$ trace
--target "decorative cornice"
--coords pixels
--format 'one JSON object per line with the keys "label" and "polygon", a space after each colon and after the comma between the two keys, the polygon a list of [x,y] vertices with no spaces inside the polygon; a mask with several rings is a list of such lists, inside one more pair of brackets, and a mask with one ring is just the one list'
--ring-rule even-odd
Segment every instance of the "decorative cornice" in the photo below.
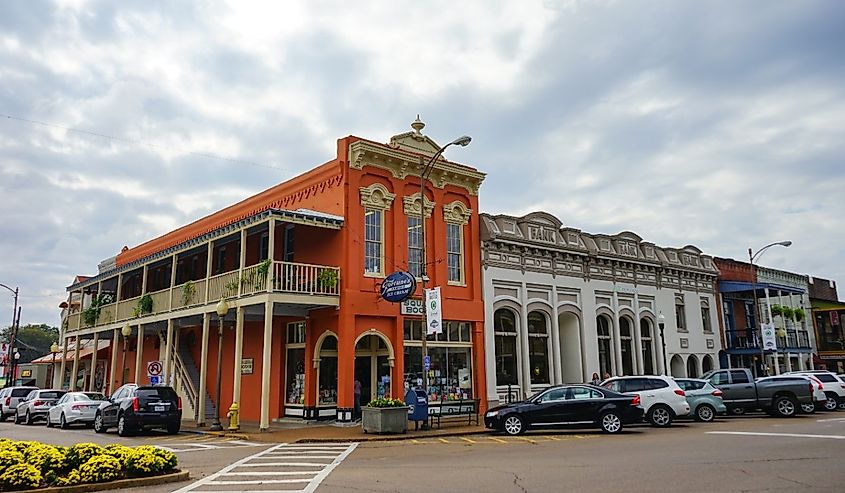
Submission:
{"label": "decorative cornice", "polygon": [[452,224],[464,225],[468,224],[472,214],[472,210],[467,207],[463,202],[456,200],[444,206],[443,210],[445,222]]}
{"label": "decorative cornice", "polygon": [[[408,196],[403,196],[404,212],[407,216],[419,216],[421,211],[420,200],[420,193],[418,192]],[[425,218],[431,218],[435,203],[429,200],[427,197],[423,196],[425,211]]]}
{"label": "decorative cornice", "polygon": [[389,192],[385,186],[380,183],[374,183],[366,187],[360,187],[360,195],[361,205],[368,208],[372,208],[382,210],[389,210],[396,195]]}

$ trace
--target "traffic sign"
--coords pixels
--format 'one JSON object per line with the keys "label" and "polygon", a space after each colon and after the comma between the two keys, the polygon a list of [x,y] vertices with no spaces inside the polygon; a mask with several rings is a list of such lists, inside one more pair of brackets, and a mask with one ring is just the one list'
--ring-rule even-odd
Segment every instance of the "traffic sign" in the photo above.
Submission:
{"label": "traffic sign", "polygon": [[155,376],[160,376],[164,367],[160,361],[151,361],[147,363],[147,372],[150,377]]}
{"label": "traffic sign", "polygon": [[429,371],[430,369],[430,357],[429,355],[425,355],[424,358],[424,369],[425,371]]}
{"label": "traffic sign", "polygon": [[150,384],[152,385],[156,385],[160,384],[160,376],[152,375],[149,376]]}

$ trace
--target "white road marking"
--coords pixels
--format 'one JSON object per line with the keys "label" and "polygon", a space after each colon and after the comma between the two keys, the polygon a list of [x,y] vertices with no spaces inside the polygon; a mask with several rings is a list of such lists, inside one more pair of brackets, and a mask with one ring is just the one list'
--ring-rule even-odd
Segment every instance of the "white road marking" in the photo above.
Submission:
{"label": "white road marking", "polygon": [[821,419],[815,420],[818,422],[836,422],[845,421],[845,418],[832,418],[830,419]]}
{"label": "white road marking", "polygon": [[[235,486],[232,491],[245,492],[276,493],[276,490],[269,490],[261,488],[251,489],[247,487],[280,484],[296,485],[303,484],[303,489],[279,490],[288,493],[313,493],[319,485],[356,447],[357,442],[327,446],[307,446],[295,444],[280,444],[239,460],[215,473],[178,490],[173,493],[230,493],[212,488],[223,486]],[[243,470],[245,468],[268,467],[296,468],[295,470],[265,471]],[[306,462],[321,459],[327,462]]]}
{"label": "white road marking", "polygon": [[736,435],[751,436],[763,436],[784,437],[807,438],[832,439],[845,440],[845,436],[841,435],[829,435],[807,434],[777,433],[753,432],[742,432],[720,431],[710,431],[704,433],[709,434]]}
{"label": "white road marking", "polygon": [[179,442],[166,442],[166,445],[153,443],[156,447],[176,453],[191,452],[228,448],[253,447],[265,446],[266,444],[257,443],[239,440],[234,440],[230,441],[223,441],[215,443]]}

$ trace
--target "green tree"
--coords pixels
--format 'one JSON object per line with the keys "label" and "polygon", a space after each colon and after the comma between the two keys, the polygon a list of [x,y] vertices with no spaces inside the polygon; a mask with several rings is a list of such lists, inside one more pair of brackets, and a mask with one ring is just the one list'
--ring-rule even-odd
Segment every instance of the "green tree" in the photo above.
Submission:
{"label": "green tree", "polygon": [[[21,356],[18,363],[27,363],[39,357],[50,353],[50,346],[58,339],[59,329],[45,324],[28,324],[19,328],[15,344]],[[0,336],[4,341],[10,341],[13,332],[11,327],[6,327]]]}

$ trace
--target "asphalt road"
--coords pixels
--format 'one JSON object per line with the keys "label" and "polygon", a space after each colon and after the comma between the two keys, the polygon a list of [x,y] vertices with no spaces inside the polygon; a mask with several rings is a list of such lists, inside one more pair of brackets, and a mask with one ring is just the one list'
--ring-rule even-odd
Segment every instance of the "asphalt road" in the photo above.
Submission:
{"label": "asphalt road", "polygon": [[[528,492],[583,491],[593,492],[762,491],[845,491],[845,469],[840,465],[845,454],[845,412],[836,412],[786,419],[750,416],[721,419],[712,424],[679,423],[666,430],[642,426],[628,429],[619,436],[609,436],[587,430],[542,431],[518,437],[491,435],[422,439],[410,441],[363,443],[340,459],[319,484],[318,492],[431,492],[450,491]],[[155,433],[129,438],[96,434],[90,429],[61,430],[0,423],[0,436],[63,445],[82,442],[162,445],[177,451],[181,467],[191,471],[192,481],[212,475],[238,461],[261,461],[248,458],[267,450],[272,444],[259,444],[186,434],[171,436]],[[298,490],[301,485],[268,484],[227,487],[227,491]],[[172,492],[192,484],[188,482],[126,491],[152,493]],[[293,453],[272,452],[278,462]],[[328,452],[311,451],[313,457]]]}

